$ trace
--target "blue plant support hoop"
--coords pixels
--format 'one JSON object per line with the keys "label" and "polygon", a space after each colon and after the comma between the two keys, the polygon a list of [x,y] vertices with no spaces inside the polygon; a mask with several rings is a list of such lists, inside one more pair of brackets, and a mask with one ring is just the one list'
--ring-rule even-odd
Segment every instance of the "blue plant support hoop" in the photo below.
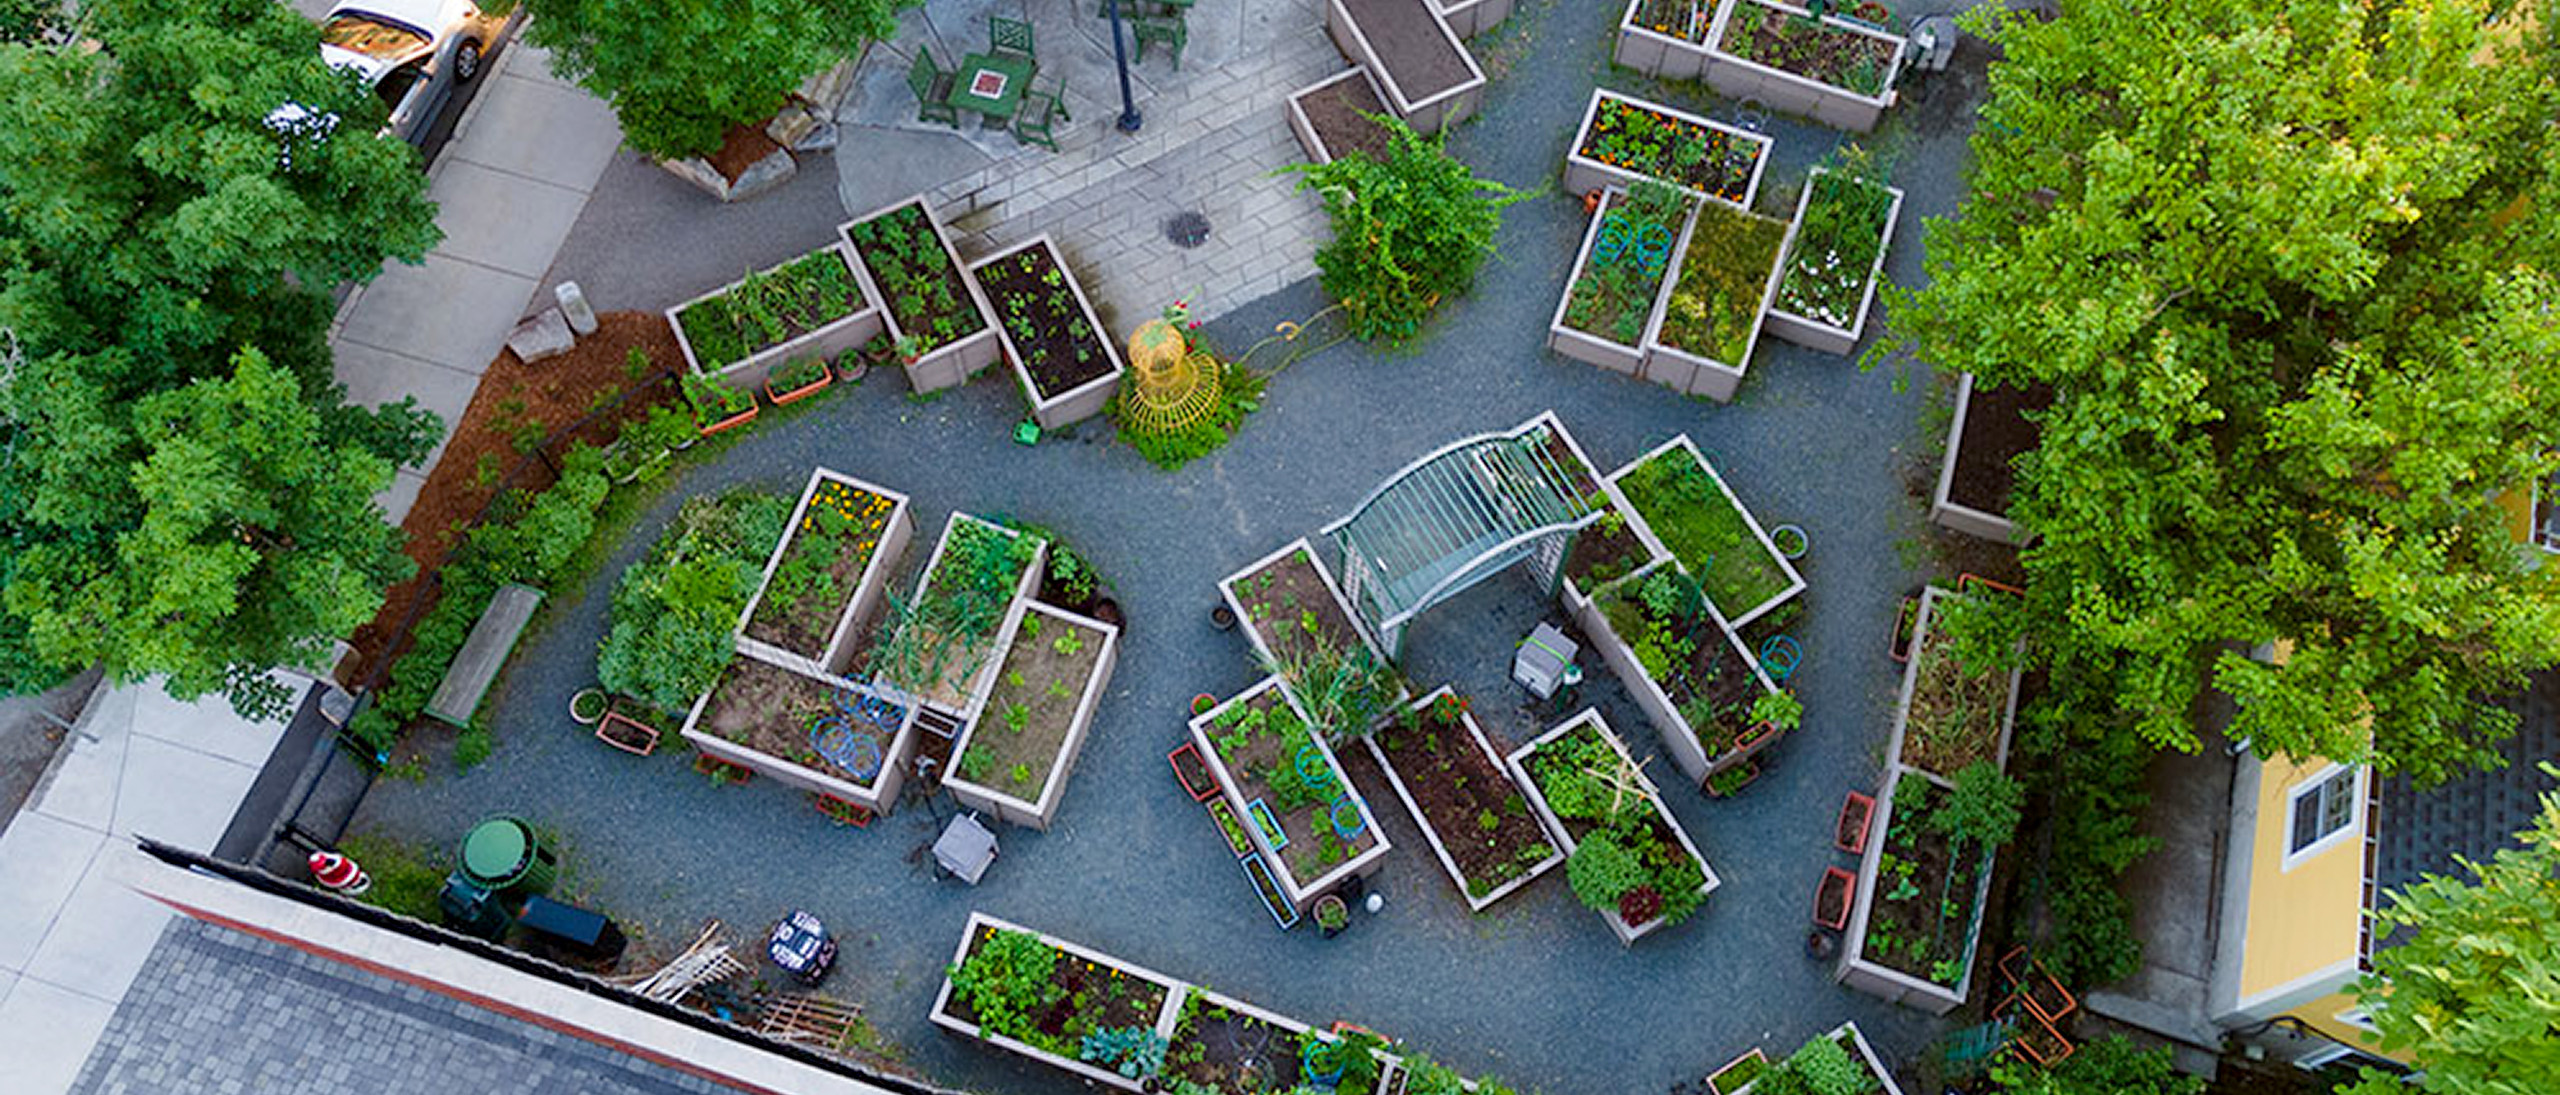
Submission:
{"label": "blue plant support hoop", "polygon": [[1790,636],[1781,634],[1769,637],[1761,646],[1759,656],[1763,668],[1774,681],[1785,681],[1792,673],[1802,659],[1801,645]]}
{"label": "blue plant support hoop", "polygon": [[879,775],[883,761],[882,749],[877,738],[857,731],[843,719],[831,716],[818,721],[811,729],[811,746],[821,757],[862,781],[868,782]]}
{"label": "blue plant support hoop", "polygon": [[1319,791],[1335,783],[1334,772],[1321,751],[1312,742],[1298,750],[1293,759],[1293,765],[1298,775],[1310,790]]}
{"label": "blue plant support hoop", "polygon": [[[1354,838],[1365,830],[1366,820],[1356,801],[1346,796],[1333,802],[1329,812],[1330,820],[1337,835],[1345,839]],[[1344,819],[1345,810],[1349,811],[1350,823],[1346,826]]]}

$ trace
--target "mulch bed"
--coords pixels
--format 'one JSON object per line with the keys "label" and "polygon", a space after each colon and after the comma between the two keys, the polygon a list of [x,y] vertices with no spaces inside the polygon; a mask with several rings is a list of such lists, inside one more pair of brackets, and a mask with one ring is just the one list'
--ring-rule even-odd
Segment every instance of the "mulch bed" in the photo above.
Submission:
{"label": "mulch bed", "polygon": [[1471,77],[1464,55],[1441,33],[1434,14],[1426,6],[1431,0],[1343,0],[1349,16],[1377,53],[1396,83],[1411,101],[1419,103],[1450,89]]}
{"label": "mulch bed", "polygon": [[[537,438],[575,422],[599,403],[636,386],[626,360],[635,346],[647,355],[652,368],[641,379],[677,366],[683,360],[670,327],[658,313],[612,312],[599,315],[600,328],[565,354],[530,366],[505,349],[484,373],[470,402],[401,527],[407,536],[406,551],[419,565],[419,575],[392,587],[378,616],[350,637],[356,655],[347,664],[346,683],[362,682],[370,675],[426,583],[425,575],[441,564],[464,526],[476,517],[497,493],[503,477],[523,459],[517,437]],[[646,414],[649,407],[677,399],[677,385],[662,380],[580,430],[576,439],[599,445],[609,442],[623,422]],[[524,469],[515,484],[534,491],[547,487],[555,477],[538,460]]]}
{"label": "mulch bed", "polygon": [[2037,444],[2038,429],[2024,418],[2025,412],[2043,410],[2051,404],[2052,391],[2043,385],[2030,388],[1987,387],[1977,382],[1970,396],[1949,493],[1951,501],[1991,514],[2006,515],[2014,484],[2013,458]]}
{"label": "mulch bed", "polygon": [[705,159],[725,180],[733,183],[750,167],[782,147],[765,133],[764,122],[742,123],[731,127],[725,135],[721,147]]}
{"label": "mulch bed", "polygon": [[1382,159],[1388,144],[1389,130],[1368,116],[1388,113],[1367,80],[1355,78],[1336,81],[1296,100],[1326,151],[1335,158],[1342,158],[1353,152],[1361,152]]}

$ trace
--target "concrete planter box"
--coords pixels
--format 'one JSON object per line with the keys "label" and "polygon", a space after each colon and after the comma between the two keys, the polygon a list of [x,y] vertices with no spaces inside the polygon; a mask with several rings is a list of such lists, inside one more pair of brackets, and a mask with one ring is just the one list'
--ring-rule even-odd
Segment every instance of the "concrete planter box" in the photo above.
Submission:
{"label": "concrete planter box", "polygon": [[1371,636],[1327,566],[1305,538],[1301,537],[1220,580],[1218,586],[1222,600],[1237,617],[1239,629],[1244,631],[1262,663],[1276,663],[1277,656],[1235,589],[1238,583],[1287,558],[1294,552],[1302,551],[1321,579],[1336,606],[1351,623],[1353,629],[1381,665],[1390,661]]}
{"label": "concrete planter box", "polygon": [[[1577,715],[1510,753],[1506,760],[1531,807],[1568,856],[1579,846],[1564,821],[1555,814],[1528,766],[1528,761],[1541,747],[1586,725],[1595,729],[1625,764],[1633,765],[1633,758],[1594,708],[1586,708]],[[1711,893],[1721,884],[1718,877],[1656,793],[1648,786],[1644,796],[1663,825],[1667,827],[1687,855],[1699,865],[1704,881],[1698,892],[1702,897]],[[1641,925],[1628,925],[1615,909],[1598,912],[1621,942],[1628,945],[1666,925],[1660,916]]]}
{"label": "concrete planter box", "polygon": [[1356,66],[1300,89],[1289,96],[1286,106],[1291,129],[1312,163],[1321,164],[1332,162],[1336,152],[1326,146],[1302,104],[1304,100],[1341,84],[1355,82],[1365,85],[1371,95],[1384,105],[1387,101],[1386,95],[1365,67]]}
{"label": "concrete planter box", "polygon": [[1516,0],[1436,0],[1443,20],[1454,34],[1462,38],[1472,37],[1499,24],[1511,16],[1516,7]]}
{"label": "concrete planter box", "polygon": [[[870,341],[884,330],[884,314],[875,288],[863,278],[850,248],[838,242],[811,253],[833,253],[854,275],[863,295],[862,305],[848,314],[797,337],[750,353],[744,358],[726,362],[705,362],[700,358],[680,317],[687,308],[734,291],[744,280],[733,282],[664,310],[663,315],[672,328],[689,373],[715,375],[741,391],[755,391],[777,368],[796,358],[830,359]],[[800,261],[797,257],[759,273],[769,273]]]}
{"label": "concrete planter box", "polygon": [[[1638,23],[1638,14],[1645,0],[1630,0],[1619,25],[1612,57],[1616,63],[1649,75],[1670,80],[1694,80],[1704,75],[1708,62],[1708,47],[1679,34],[1666,32]],[[1699,21],[1699,34],[1711,36],[1717,20],[1719,0],[1697,0],[1703,13]]]}
{"label": "concrete planter box", "polygon": [[[954,969],[965,962],[981,929],[1025,932],[1067,956],[1108,967],[1160,987],[1165,994],[1152,1028],[1161,1036],[1170,1037],[1187,985],[1173,978],[1060,939],[973,910],[949,966]],[[1073,1074],[1087,1081],[1123,1091],[1136,1092],[1147,1090],[1140,1080],[1122,1076],[1115,1069],[1053,1053],[1000,1034],[990,1033],[958,1016],[954,1006],[955,987],[947,970],[928,1016],[930,1022],[952,1034],[976,1039]]]}
{"label": "concrete planter box", "polygon": [[[1549,325],[1547,347],[1560,354],[1624,374],[1639,375],[1646,359],[1643,335],[1631,344],[1569,326],[1566,319],[1576,287],[1586,272],[1602,226],[1612,206],[1626,201],[1626,191],[1614,185],[1602,189],[1601,205],[1591,217],[1574,264]],[[1645,320],[1644,329],[1648,334],[1659,325],[1663,304],[1678,270],[1677,254],[1685,247],[1689,230],[1698,214],[1697,204],[1692,201]]]}
{"label": "concrete planter box", "polygon": [[1611,185],[1630,187],[1637,179],[1651,176],[1605,163],[1583,154],[1582,149],[1591,140],[1603,100],[1608,100],[1713,131],[1757,150],[1744,193],[1736,200],[1699,190],[1665,178],[1655,180],[1680,187],[1702,198],[1721,201],[1748,211],[1756,197],[1774,141],[1770,138],[1643,99],[1595,88],[1565,161],[1564,188],[1579,197]]}
{"label": "concrete planter box", "polygon": [[[811,674],[790,666],[767,663],[774,671],[807,677],[829,687],[864,696],[879,696],[905,710],[899,729],[883,752],[881,771],[869,785],[856,783],[720,736],[702,727],[703,718],[719,688],[718,684],[697,698],[680,731],[680,736],[703,755],[762,774],[783,785],[845,801],[882,815],[891,812],[904,781],[906,756],[912,748],[915,732],[915,709],[910,698],[834,676]],[[751,653],[740,652],[737,659],[763,661]]]}
{"label": "concrete planter box", "polygon": [[1819,22],[1830,32],[1860,36],[1889,46],[1893,52],[1880,75],[1882,90],[1872,95],[1742,58],[1724,49],[1725,40],[1742,5],[1751,3],[1769,9],[1771,18],[1809,17],[1808,9],[1769,0],[1724,0],[1715,18],[1705,72],[1706,81],[1717,94],[1729,98],[1758,100],[1775,110],[1808,117],[1826,126],[1862,133],[1872,132],[1897,98],[1893,88],[1909,49],[1906,39],[1852,20],[1826,15]]}
{"label": "concrete planter box", "polygon": [[[1882,270],[1905,197],[1903,190],[1887,186],[1891,199],[1878,248],[1854,314],[1845,327],[1825,319],[1800,315],[1786,309],[1779,298],[1774,296],[1762,319],[1768,333],[1784,340],[1821,352],[1848,356],[1863,338],[1866,321],[1882,278]],[[1810,177],[1791,221],[1790,242],[1779,263],[1778,286],[1782,288],[1796,257],[1795,251],[1805,245],[1802,231],[1813,188]],[[1828,172],[1816,166],[1811,175],[1816,178]]]}
{"label": "concrete planter box", "polygon": [[1957,501],[1951,496],[1969,416],[1973,412],[1974,374],[1966,373],[1960,375],[1940,473],[1933,491],[1929,515],[1931,522],[1953,530],[1996,542],[2015,545],[2022,542],[2018,527],[2004,514],[1995,514]]}
{"label": "concrete planter box", "polygon": [[1229,805],[1291,906],[1303,916],[1316,898],[1349,879],[1374,874],[1391,846],[1373,811],[1345,775],[1338,759],[1320,732],[1310,733],[1310,740],[1358,810],[1373,844],[1369,849],[1353,854],[1312,880],[1297,880],[1288,862],[1255,819],[1242,786],[1217,749],[1210,732],[1221,714],[1272,691],[1302,722],[1308,721],[1303,707],[1279,677],[1268,677],[1188,722],[1190,736]]}
{"label": "concrete planter box", "polygon": [[[1033,600],[1017,600],[1004,629],[1008,649],[1027,615],[1045,617],[1060,629],[1069,626],[1100,633],[1100,648],[1095,664],[1080,687],[1072,719],[1040,783],[1039,793],[1028,798],[966,778],[956,761],[966,754],[972,740],[992,722],[984,710],[957,736],[952,749],[953,762],[943,779],[943,786],[964,806],[992,814],[1009,823],[1045,830],[1054,822],[1066,785],[1090,733],[1094,713],[1115,669],[1119,632],[1116,626]],[[1005,662],[999,659],[996,669],[1001,676]]]}
{"label": "concrete planter box", "polygon": [[[1728,613],[1720,606],[1710,606],[1735,629],[1740,629],[1805,590],[1805,580],[1789,560],[1778,551],[1761,524],[1698,450],[1686,434],[1681,434],[1645,453],[1610,474],[1607,481],[1619,492],[1619,498],[1628,498],[1621,483],[1638,468],[1657,458],[1672,454],[1675,449],[1705,472],[1740,516],[1763,550],[1787,579],[1787,584],[1777,593],[1758,604],[1741,611]],[[1630,513],[1641,513],[1630,501]]]}
{"label": "concrete planter box", "polygon": [[[976,718],[997,672],[998,654],[1006,649],[1020,617],[1020,605],[1035,594],[1045,566],[1047,545],[1043,540],[1027,562],[1009,604],[1004,622],[987,641],[985,649],[974,654],[975,664],[955,670],[946,666],[945,679],[919,693],[920,699],[949,713],[964,725]],[[952,512],[920,577],[914,600],[921,602],[926,598],[934,573],[956,530],[964,521],[1008,537],[1019,537],[1022,533],[964,512]]]}
{"label": "concrete planter box", "polygon": [[1000,332],[985,298],[950,241],[949,233],[926,203],[921,194],[875,211],[839,226],[841,240],[855,260],[854,267],[868,298],[878,307],[885,332],[894,341],[911,333],[903,330],[890,310],[888,297],[882,291],[879,270],[855,242],[854,229],[910,206],[919,211],[949,263],[949,268],[982,325],[979,329],[934,346],[904,366],[912,391],[923,393],[959,385],[996,360],[1002,349]]}
{"label": "concrete planter box", "polygon": [[[1699,216],[1713,215],[1702,211],[1694,216],[1675,253],[1643,345],[1642,378],[1685,394],[1706,396],[1720,402],[1729,402],[1737,394],[1775,298],[1785,269],[1785,258],[1792,244],[1795,227],[1790,223],[1773,259],[1740,360],[1728,363],[1700,353],[1693,353],[1663,341],[1662,330],[1685,263],[1690,259],[1688,246]],[[1741,216],[1757,217],[1746,211]]]}
{"label": "concrete planter box", "polygon": [[[1741,764],[1782,737],[1772,731],[1756,740],[1709,756],[1696,732],[1662,685],[1643,669],[1631,646],[1616,632],[1596,596],[1573,608],[1573,620],[1657,731],[1673,761],[1693,785],[1701,785],[1712,774]],[[1778,689],[1711,603],[1707,606],[1720,634],[1743,665],[1748,666],[1765,694]],[[1620,581],[1632,583],[1657,567],[1676,564],[1665,554]]]}
{"label": "concrete planter box", "polygon": [[[1361,742],[1388,778],[1392,789],[1428,842],[1472,912],[1481,912],[1503,898],[1526,887],[1544,873],[1563,864],[1565,853],[1558,849],[1518,877],[1493,888],[1480,897],[1470,891],[1468,881],[1443,839],[1424,813],[1407,782],[1372,736],[1363,736]],[[1461,712],[1460,719],[1468,737],[1492,766],[1517,784],[1518,777],[1492,745],[1470,713]],[[1409,706],[1414,710],[1422,710],[1443,696],[1455,694],[1445,685]]]}
{"label": "concrete planter box", "polygon": [[[1326,0],[1326,29],[1343,54],[1375,75],[1389,110],[1419,134],[1429,135],[1472,115],[1480,106],[1487,77],[1450,27],[1433,0]],[[1416,86],[1423,74],[1397,72],[1389,63],[1389,51],[1382,51],[1378,44],[1389,34],[1396,35],[1392,50],[1445,50],[1461,64],[1464,74],[1437,87]],[[1371,25],[1363,26],[1353,7],[1369,17]],[[1410,55],[1396,52],[1398,60]]]}
{"label": "concrete planter box", "polygon": [[1092,339],[1109,367],[1104,374],[1060,393],[1043,392],[1026,363],[1026,353],[1000,321],[996,326],[1008,360],[1031,408],[1033,417],[1043,429],[1058,429],[1100,413],[1118,388],[1126,370],[1119,350],[1105,329],[1072,270],[1066,264],[1051,238],[1045,233],[988,257],[969,267],[970,280],[978,285],[996,316],[1005,314],[992,289],[977,280],[979,272],[993,263],[1035,248],[1045,253],[1049,264],[1056,269],[1092,334]]}
{"label": "concrete planter box", "polygon": [[[819,675],[842,674],[851,661],[855,638],[880,610],[890,574],[894,572],[913,536],[914,522],[910,500],[906,495],[818,466],[812,472],[786,527],[788,531],[770,556],[755,593],[742,612],[735,641],[738,648],[768,662]],[[832,482],[888,500],[893,506],[874,547],[843,607],[823,649],[815,652],[791,650],[746,636],[745,632],[784,558],[798,538],[812,500],[822,482]]]}
{"label": "concrete planter box", "polygon": [[[1864,1037],[1854,1021],[1848,1021],[1819,1037],[1835,1040],[1846,1039],[1850,1044],[1850,1057],[1862,1065],[1878,1084],[1882,1095],[1905,1095],[1890,1072]],[[1758,1083],[1756,1077],[1752,1082],[1742,1085],[1732,1095],[1751,1095]]]}
{"label": "concrete planter box", "polygon": [[[1959,594],[1934,585],[1924,588],[1914,626],[1913,654],[1904,665],[1886,754],[1895,765],[1918,771],[1943,785],[1952,786],[1953,772],[1941,773],[1927,770],[1905,754],[1910,709],[1932,637],[1931,630],[1936,608],[1948,599],[1963,596],[1993,596],[1989,593]],[[2004,770],[2013,733],[2022,671],[2013,669],[2010,673],[1992,760]]]}
{"label": "concrete planter box", "polygon": [[1973,895],[1972,920],[1963,954],[1966,973],[1953,989],[1866,958],[1864,945],[1873,910],[1880,869],[1893,819],[1895,795],[1903,772],[1914,772],[1943,786],[1944,781],[1897,763],[1887,764],[1885,782],[1877,797],[1874,832],[1861,859],[1851,915],[1834,972],[1836,982],[1898,1004],[1941,1016],[1963,1005],[1969,998],[1978,933],[1994,871],[1995,851],[1981,850],[1982,871]]}

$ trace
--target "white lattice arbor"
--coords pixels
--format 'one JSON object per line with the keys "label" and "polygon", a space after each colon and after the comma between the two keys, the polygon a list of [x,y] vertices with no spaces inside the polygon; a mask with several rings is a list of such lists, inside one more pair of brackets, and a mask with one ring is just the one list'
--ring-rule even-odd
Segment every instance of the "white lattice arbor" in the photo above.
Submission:
{"label": "white lattice arbor", "polygon": [[1512,565],[1527,561],[1552,594],[1575,535],[1599,516],[1579,485],[1590,478],[1572,465],[1581,462],[1550,413],[1509,431],[1463,439],[1421,458],[1388,479],[1347,516],[1321,530],[1341,552],[1344,593],[1390,657],[1400,656],[1404,627],[1423,610],[1447,600]]}

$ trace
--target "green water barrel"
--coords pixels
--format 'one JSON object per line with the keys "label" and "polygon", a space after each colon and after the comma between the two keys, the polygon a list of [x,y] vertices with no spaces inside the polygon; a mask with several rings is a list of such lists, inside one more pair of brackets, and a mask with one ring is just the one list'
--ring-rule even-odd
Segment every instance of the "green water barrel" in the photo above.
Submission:
{"label": "green water barrel", "polygon": [[542,845],[530,824],[516,817],[502,815],[482,820],[464,838],[460,855],[462,873],[487,889],[519,897],[548,892],[556,878],[556,857]]}

